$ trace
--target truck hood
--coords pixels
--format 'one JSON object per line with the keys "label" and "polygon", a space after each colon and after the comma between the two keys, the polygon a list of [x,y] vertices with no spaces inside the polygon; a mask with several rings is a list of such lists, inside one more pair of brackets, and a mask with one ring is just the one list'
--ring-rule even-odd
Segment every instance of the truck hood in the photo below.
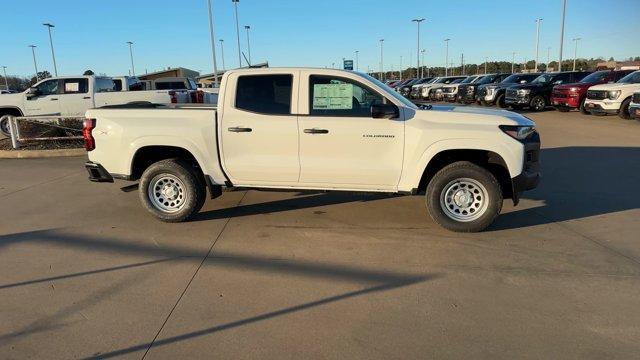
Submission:
{"label": "truck hood", "polygon": [[535,126],[535,122],[528,118],[520,114],[511,111],[467,106],[451,106],[443,105],[441,106],[434,106],[429,110],[419,110],[416,114],[416,118],[428,120],[431,119],[433,113],[440,113],[453,120],[458,121],[463,121],[469,118],[468,122],[474,124],[483,123],[489,125],[507,125],[530,126]]}
{"label": "truck hood", "polygon": [[567,90],[573,88],[585,89],[590,87],[591,86],[598,84],[599,83],[573,83],[571,84],[567,84],[557,85],[553,88],[561,90]]}
{"label": "truck hood", "polygon": [[507,87],[510,89],[528,89],[532,90],[535,89],[539,89],[552,85],[550,84],[546,84],[534,83],[536,84],[530,83],[526,83],[528,84],[518,84]]}
{"label": "truck hood", "polygon": [[631,91],[636,90],[640,90],[640,83],[614,83],[610,84],[603,84],[590,87],[589,90],[604,90],[608,91],[617,90],[626,90]]}

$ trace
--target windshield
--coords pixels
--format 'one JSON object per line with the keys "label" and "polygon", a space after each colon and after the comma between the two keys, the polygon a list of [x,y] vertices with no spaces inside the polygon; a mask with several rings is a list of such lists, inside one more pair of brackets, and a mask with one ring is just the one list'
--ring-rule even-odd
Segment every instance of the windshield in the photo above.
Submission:
{"label": "windshield", "polygon": [[461,83],[466,79],[462,78],[461,79],[457,79],[451,82],[453,84]]}
{"label": "windshield", "polygon": [[461,82],[462,83],[470,83],[477,79],[479,77],[475,76],[470,76],[472,77],[468,77]]}
{"label": "windshield", "polygon": [[496,78],[496,75],[486,75],[488,76],[484,76],[481,80],[477,82],[478,85],[489,84],[489,83],[493,83],[495,78]]}
{"label": "windshield", "polygon": [[618,83],[640,83],[640,71],[636,71],[624,77],[617,82]]}
{"label": "windshield", "polygon": [[502,81],[502,83],[518,83],[521,79],[521,75],[514,74],[509,76]]}
{"label": "windshield", "polygon": [[417,106],[403,96],[392,90],[386,90],[390,88],[378,80],[367,74],[358,72],[356,73],[361,76],[375,84],[381,88],[386,89],[385,94],[386,96],[390,96],[394,98],[400,102],[407,107],[413,109],[418,109]]}
{"label": "windshield", "polygon": [[600,82],[605,81],[610,72],[611,71],[606,70],[604,71],[598,71],[591,74],[587,76],[580,81],[580,83],[591,83]]}
{"label": "windshield", "polygon": [[556,75],[548,74],[542,74],[532,81],[532,83],[537,83],[542,84],[547,83],[553,80],[555,76]]}

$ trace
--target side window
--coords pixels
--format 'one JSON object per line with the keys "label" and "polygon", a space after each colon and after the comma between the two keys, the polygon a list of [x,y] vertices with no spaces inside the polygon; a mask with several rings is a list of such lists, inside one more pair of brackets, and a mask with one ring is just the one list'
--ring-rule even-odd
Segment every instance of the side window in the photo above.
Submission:
{"label": "side window", "polygon": [[616,82],[628,74],[628,72],[622,71],[618,71],[614,72],[614,80],[612,81]]}
{"label": "side window", "polygon": [[122,86],[122,80],[120,79],[114,79],[113,82],[114,83],[113,90],[116,91],[122,91],[123,87]]}
{"label": "side window", "polygon": [[57,79],[55,80],[49,80],[44,82],[40,84],[36,87],[41,96],[48,95],[57,94],[58,92],[58,85],[59,81]]}
{"label": "side window", "polygon": [[76,79],[64,79],[64,94],[79,94],[88,92],[88,79],[84,78],[80,78]]}
{"label": "side window", "polygon": [[283,115],[290,114],[291,110],[291,103],[293,76],[289,74],[285,75],[259,75],[239,76],[237,84],[235,106],[238,109],[264,114],[277,115]]}
{"label": "side window", "polygon": [[560,74],[554,79],[553,84],[555,85],[567,83],[571,81],[572,75],[571,73],[563,73],[561,74]]}
{"label": "side window", "polygon": [[113,80],[109,78],[96,78],[95,87],[95,91],[96,93],[107,92],[112,92],[116,88],[114,80]]}
{"label": "side window", "polygon": [[371,105],[384,103],[384,98],[376,92],[350,79],[325,76],[310,76],[310,115],[323,116],[366,117],[371,117]]}

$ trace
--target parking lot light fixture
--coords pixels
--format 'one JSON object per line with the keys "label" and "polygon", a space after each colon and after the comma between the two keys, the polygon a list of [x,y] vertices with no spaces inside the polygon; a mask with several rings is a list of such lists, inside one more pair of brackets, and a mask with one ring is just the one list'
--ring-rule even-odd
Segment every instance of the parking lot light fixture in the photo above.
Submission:
{"label": "parking lot light fixture", "polygon": [[416,73],[416,77],[420,77],[419,73],[420,65],[420,23],[425,20],[427,20],[424,18],[417,18],[412,20],[413,23],[414,21],[417,25],[417,62]]}
{"label": "parking lot light fixture", "polygon": [[565,17],[566,13],[566,8],[567,0],[563,0],[561,16],[560,40],[559,49],[559,54],[558,71],[562,71],[563,50],[564,32]]}
{"label": "parking lot light fixture", "polygon": [[249,25],[245,25],[244,27],[246,30],[247,37],[248,55],[249,66],[250,66],[252,62],[251,58],[251,54],[250,41],[249,32],[251,28]]}
{"label": "parking lot light fixture", "polygon": [[133,42],[129,41],[125,43],[128,44],[130,53],[131,68],[131,72],[134,77],[135,75],[135,71],[133,58],[132,49]]}
{"label": "parking lot light fixture", "polygon": [[213,66],[214,88],[218,88],[217,60],[215,48],[215,31],[213,19],[212,7],[211,0],[208,0],[208,15],[210,35],[210,39],[212,55]]}
{"label": "parking lot light fixture", "polygon": [[30,47],[32,51],[33,60],[34,64],[36,83],[39,79],[38,78],[38,71],[36,59],[35,52],[35,48],[38,46],[32,45],[27,46]]}
{"label": "parking lot light fixture", "polygon": [[535,71],[538,71],[539,49],[539,41],[540,27],[543,20],[542,18],[539,18],[535,20],[536,24],[536,38],[535,51],[536,55],[535,60]]}
{"label": "parking lot light fixture", "polygon": [[54,49],[51,30],[54,26],[53,24],[49,23],[45,23],[42,25],[48,27],[48,31],[49,37],[51,50],[54,68],[54,73],[57,78],[58,75],[57,70],[57,66],[56,62]]}
{"label": "parking lot light fixture", "polygon": [[222,68],[222,70],[224,70],[226,69],[225,65],[224,52],[224,41],[223,39],[219,39],[221,52]]}
{"label": "parking lot light fixture", "polygon": [[240,45],[239,24],[238,15],[238,6],[239,0],[231,0],[234,5],[235,16],[236,26],[237,41],[238,51],[239,67],[242,67],[241,46]]}
{"label": "parking lot light fixture", "polygon": [[449,75],[448,74],[448,62],[449,64],[448,57],[448,53],[449,43],[450,39],[448,38],[447,37],[444,41],[446,46],[445,64],[445,76]]}
{"label": "parking lot light fixture", "polygon": [[576,69],[577,52],[578,42],[582,39],[579,37],[577,38],[573,38],[572,40],[574,43],[574,52],[573,67],[573,71],[577,70]]}

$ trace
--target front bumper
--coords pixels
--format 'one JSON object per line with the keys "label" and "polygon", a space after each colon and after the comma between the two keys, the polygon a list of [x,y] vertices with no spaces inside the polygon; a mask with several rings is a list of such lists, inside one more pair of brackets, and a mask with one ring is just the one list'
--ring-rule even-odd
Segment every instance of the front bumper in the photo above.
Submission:
{"label": "front bumper", "polygon": [[530,101],[530,96],[528,95],[521,95],[523,96],[510,97],[506,97],[504,102],[508,105],[528,105]]}
{"label": "front bumper", "polygon": [[444,99],[447,101],[452,102],[456,101],[457,97],[457,93],[448,93],[444,94]]}
{"label": "front bumper", "polygon": [[607,114],[617,114],[621,106],[621,102],[616,102],[604,100],[591,100],[587,99],[585,102],[585,109],[592,113]]}
{"label": "front bumper", "polygon": [[95,182],[114,182],[113,178],[102,165],[89,161],[85,163],[85,167],[89,174],[89,180]]}
{"label": "front bumper", "polygon": [[540,149],[541,143],[539,134],[536,132],[533,136],[524,142],[524,163],[522,172],[512,179],[512,198],[515,206],[518,204],[521,195],[524,191],[531,190],[537,187],[541,176],[540,169]]}
{"label": "front bumper", "polygon": [[578,97],[574,97],[569,96],[565,97],[552,97],[551,100],[551,105],[552,105],[556,107],[575,108],[579,108],[579,102],[580,102]]}

